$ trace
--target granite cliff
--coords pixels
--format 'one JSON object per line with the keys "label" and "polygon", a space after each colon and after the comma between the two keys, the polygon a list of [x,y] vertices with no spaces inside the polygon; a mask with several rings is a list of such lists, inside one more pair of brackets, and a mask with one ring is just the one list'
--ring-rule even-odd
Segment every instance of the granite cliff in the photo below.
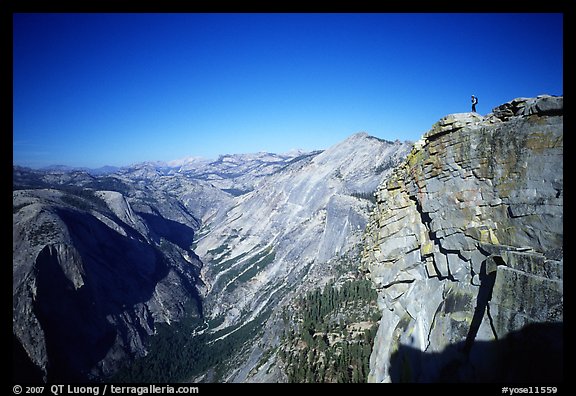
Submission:
{"label": "granite cliff", "polygon": [[377,288],[382,316],[371,357],[369,380],[375,382],[495,381],[552,380],[562,379],[563,267],[563,98],[544,95],[534,98],[517,98],[496,108],[485,117],[475,113],[452,114],[441,119],[416,143],[406,159],[379,188],[376,194],[377,204],[365,233],[362,267]]}
{"label": "granite cliff", "polygon": [[[13,313],[14,379],[21,381],[83,381],[100,378],[115,372],[125,360],[146,355],[146,340],[154,333],[157,323],[170,323],[188,315],[200,316],[202,308],[198,290],[203,286],[199,276],[202,263],[189,247],[199,222],[181,203],[168,196],[137,195],[145,191],[125,192],[81,188],[77,180],[72,184],[68,181],[57,188],[15,189],[13,193]],[[30,181],[34,176],[18,170],[15,181]],[[104,186],[104,180],[93,179],[93,187]],[[126,186],[117,180],[117,187]]]}

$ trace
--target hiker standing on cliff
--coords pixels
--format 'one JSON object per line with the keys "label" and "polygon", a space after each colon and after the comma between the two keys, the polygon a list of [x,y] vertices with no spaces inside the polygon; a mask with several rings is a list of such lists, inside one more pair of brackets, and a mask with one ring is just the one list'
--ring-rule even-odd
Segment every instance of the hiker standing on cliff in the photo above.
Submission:
{"label": "hiker standing on cliff", "polygon": [[472,112],[476,112],[476,105],[478,102],[478,98],[473,95],[471,96],[472,108]]}

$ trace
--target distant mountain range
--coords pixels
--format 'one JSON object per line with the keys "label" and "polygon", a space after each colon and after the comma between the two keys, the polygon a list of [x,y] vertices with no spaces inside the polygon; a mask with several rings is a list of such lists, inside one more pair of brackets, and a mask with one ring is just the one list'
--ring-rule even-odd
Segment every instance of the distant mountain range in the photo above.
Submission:
{"label": "distant mountain range", "polygon": [[[283,154],[277,154],[265,152],[261,152],[249,154],[229,154],[221,155],[215,160],[192,156],[174,160],[166,161],[147,161],[124,166],[112,166],[106,165],[98,168],[78,167],[63,165],[52,165],[34,169],[39,171],[54,172],[84,172],[96,176],[109,174],[141,167],[145,166],[154,168],[166,174],[171,174],[177,172],[185,172],[200,173],[204,167],[211,167],[215,172],[220,170],[218,164],[225,163],[229,165],[221,168],[226,169],[230,169],[234,164],[251,167],[260,164],[270,164],[285,162],[307,153],[303,150],[295,149]],[[16,165],[17,167],[31,169],[31,168]]]}
{"label": "distant mountain range", "polygon": [[74,167],[63,165],[53,165],[49,166],[43,167],[39,169],[40,171],[55,172],[66,172],[83,171],[90,174],[95,175],[104,175],[109,173],[113,173],[121,169],[120,167],[110,166],[104,166],[97,168],[78,167]]}

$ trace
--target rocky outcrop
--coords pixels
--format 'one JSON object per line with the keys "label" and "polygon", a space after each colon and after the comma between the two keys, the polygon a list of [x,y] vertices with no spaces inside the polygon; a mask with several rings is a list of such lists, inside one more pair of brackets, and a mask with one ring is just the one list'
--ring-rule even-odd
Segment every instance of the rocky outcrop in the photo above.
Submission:
{"label": "rocky outcrop", "polygon": [[[498,107],[484,117],[474,113],[452,114],[441,119],[416,143],[407,158],[379,188],[376,195],[377,205],[366,231],[362,265],[377,288],[383,314],[371,358],[370,380],[375,382],[486,381],[518,379],[543,380],[532,370],[515,370],[510,362],[514,354],[557,369],[544,380],[562,377],[561,356],[539,362],[535,351],[542,350],[540,342],[546,340],[548,353],[560,353],[562,342],[563,291],[563,97],[546,96],[519,98]],[[518,338],[532,353],[518,354]]]}

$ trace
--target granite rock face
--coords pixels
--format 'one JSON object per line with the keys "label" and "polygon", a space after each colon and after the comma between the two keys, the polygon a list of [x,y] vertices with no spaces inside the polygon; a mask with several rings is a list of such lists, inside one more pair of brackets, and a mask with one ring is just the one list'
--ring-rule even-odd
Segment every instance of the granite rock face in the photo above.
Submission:
{"label": "granite rock face", "polygon": [[337,259],[345,255],[359,244],[373,205],[371,201],[360,196],[370,197],[392,169],[404,159],[411,146],[408,142],[391,142],[375,138],[365,133],[358,133],[320,153],[311,153],[292,162],[282,170],[263,178],[254,190],[235,198],[234,207],[207,221],[198,232],[196,252],[204,264],[202,276],[208,291],[203,298],[207,318],[218,326],[207,326],[204,331],[208,334],[220,333],[223,340],[241,325],[257,321],[267,312],[272,313],[260,326],[264,334],[260,340],[248,339],[243,341],[246,358],[240,359],[224,377],[230,382],[251,382],[286,381],[278,366],[264,370],[255,369],[267,350],[275,350],[284,330],[281,317],[282,311],[310,289],[323,286],[333,276]]}
{"label": "granite rock face", "polygon": [[[362,266],[377,287],[383,314],[371,358],[370,380],[375,382],[486,381],[525,379],[539,380],[529,368],[521,372],[504,365],[517,350],[519,338],[529,350],[545,338],[549,353],[562,351],[563,286],[563,98],[544,95],[534,98],[519,98],[495,108],[493,112],[483,117],[475,113],[452,114],[441,119],[416,143],[407,158],[379,188],[376,195],[377,206],[366,229]],[[562,377],[561,356],[558,365],[545,379],[557,379]]]}

